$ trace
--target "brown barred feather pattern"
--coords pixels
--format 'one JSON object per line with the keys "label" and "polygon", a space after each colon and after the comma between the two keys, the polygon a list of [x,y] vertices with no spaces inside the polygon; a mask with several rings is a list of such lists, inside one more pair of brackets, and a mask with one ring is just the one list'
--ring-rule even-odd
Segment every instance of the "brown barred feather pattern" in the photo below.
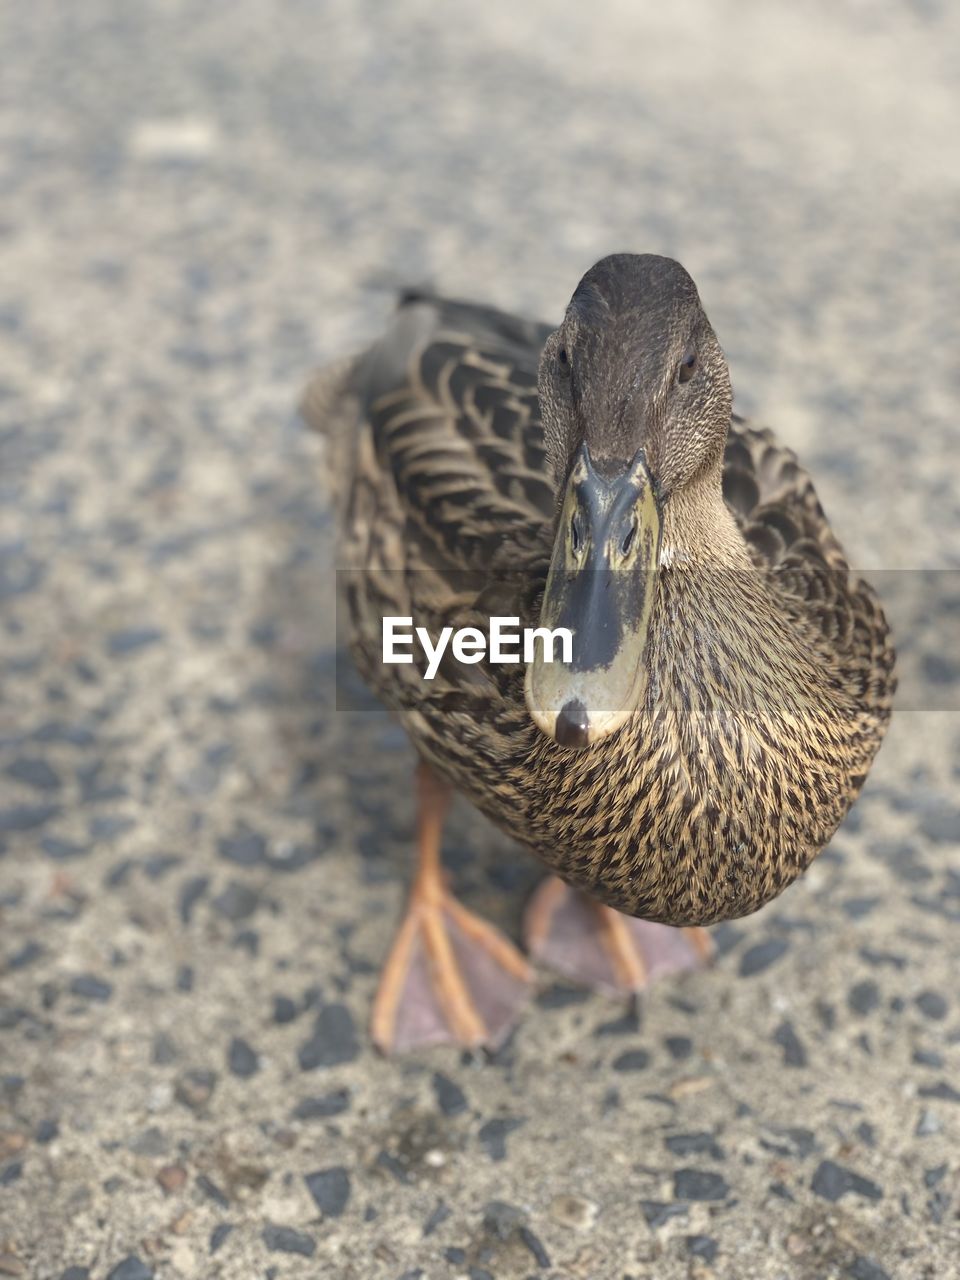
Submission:
{"label": "brown barred feather pattern", "polygon": [[646,650],[647,683],[638,709],[622,729],[582,751],[563,748],[535,728],[524,702],[522,665],[444,663],[433,682],[422,681],[420,665],[383,665],[380,621],[385,614],[409,616],[435,634],[443,625],[485,627],[488,614],[514,615],[535,626],[555,529],[556,485],[548,465],[537,395],[537,361],[550,330],[483,308],[410,294],[383,340],[360,358],[320,375],[306,393],[304,415],[327,436],[332,487],[341,511],[340,576],[347,598],[355,659],[364,678],[402,723],[419,753],[491,818],[565,879],[626,913],[677,925],[706,924],[752,912],[781,892],[827,843],[858,793],[887,726],[895,684],[894,657],[883,612],[871,588],[851,574],[806,472],[772,434],[732,417],[723,464],[723,493],[754,567],[699,571],[675,562],[662,566]]}

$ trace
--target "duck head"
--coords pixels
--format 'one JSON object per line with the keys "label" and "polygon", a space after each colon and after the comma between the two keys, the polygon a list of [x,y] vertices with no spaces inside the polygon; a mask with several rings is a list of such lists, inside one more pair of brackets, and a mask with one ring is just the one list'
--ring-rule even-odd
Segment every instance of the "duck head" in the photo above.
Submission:
{"label": "duck head", "polygon": [[674,260],[652,255],[615,255],[601,260],[581,279],[558,330],[547,339],[540,361],[538,390],[548,456],[558,485],[553,553],[541,609],[541,627],[572,631],[571,662],[546,661],[545,649],[526,667],[526,705],[539,728],[563,747],[585,748],[620,728],[636,709],[645,687],[648,635],[656,603],[665,518],[670,504],[683,505],[683,495],[720,492],[724,448],[733,404],[727,363],[689,274]]}

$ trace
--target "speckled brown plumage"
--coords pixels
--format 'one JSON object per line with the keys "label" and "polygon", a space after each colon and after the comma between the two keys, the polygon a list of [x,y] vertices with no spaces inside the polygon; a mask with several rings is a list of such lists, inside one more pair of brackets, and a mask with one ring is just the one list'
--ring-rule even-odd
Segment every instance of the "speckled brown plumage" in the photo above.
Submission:
{"label": "speckled brown plumage", "polygon": [[[317,379],[305,399],[305,415],[326,432],[341,519],[341,583],[349,605],[353,653],[364,677],[397,716],[421,755],[492,819],[565,878],[623,912],[673,924],[703,924],[750,913],[781,892],[828,841],[860,789],[890,717],[894,658],[883,613],[871,588],[851,574],[805,471],[773,435],[732,416],[722,460],[723,497],[732,520],[722,537],[700,510],[696,483],[678,493],[668,509],[658,591],[646,649],[647,682],[640,704],[624,728],[581,752],[562,747],[536,729],[524,701],[522,667],[444,663],[435,681],[423,682],[418,667],[382,665],[381,617],[393,613],[430,627],[481,625],[492,611],[535,624],[554,532],[557,486],[537,392],[538,359],[552,332],[488,309],[412,294],[404,298],[389,332],[369,353]],[[673,544],[681,526],[692,546],[720,548],[712,557]]]}

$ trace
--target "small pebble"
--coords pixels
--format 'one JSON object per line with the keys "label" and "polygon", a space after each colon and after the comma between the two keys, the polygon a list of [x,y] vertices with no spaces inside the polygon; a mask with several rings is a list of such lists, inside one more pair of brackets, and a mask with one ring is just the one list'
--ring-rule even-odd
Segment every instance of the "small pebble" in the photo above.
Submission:
{"label": "small pebble", "polygon": [[848,993],[847,1002],[850,1009],[861,1016],[865,1016],[876,1010],[880,1003],[880,992],[877,983],[871,979],[866,979],[852,986]]}
{"label": "small pebble", "polygon": [[853,920],[860,920],[870,915],[883,900],[877,896],[867,896],[848,899],[840,904],[842,910],[847,917]]}
{"label": "small pebble", "polygon": [[352,1061],[358,1057],[360,1050],[352,1015],[345,1005],[337,1003],[323,1005],[317,1015],[312,1036],[299,1048],[298,1057],[301,1070],[306,1071],[343,1064]]}
{"label": "small pebble", "polygon": [[[106,647],[108,652],[111,656],[127,656],[151,647],[164,638],[164,632],[158,628],[146,626],[130,627],[114,631],[108,634]],[[127,1280],[126,1276],[121,1280]]]}
{"label": "small pebble", "polygon": [[55,1119],[47,1119],[40,1122],[35,1133],[35,1139],[39,1145],[46,1145],[59,1136],[59,1122]]}
{"label": "small pebble", "polygon": [[538,1267],[545,1268],[550,1266],[550,1257],[538,1236],[528,1226],[521,1226],[517,1233],[519,1241],[524,1245],[533,1257]]}
{"label": "small pebble", "polygon": [[72,994],[88,999],[100,1002],[105,1002],[109,1000],[114,989],[111,984],[91,974],[81,974],[71,980],[69,989]]}
{"label": "small pebble", "polygon": [[748,949],[740,958],[739,971],[741,977],[753,976],[766,970],[779,960],[789,950],[789,941],[785,938],[772,938],[766,941],[756,944]]}
{"label": "small pebble", "polygon": [[873,1126],[866,1120],[857,1125],[855,1132],[860,1140],[866,1145],[872,1147],[876,1147],[876,1132]]}
{"label": "small pebble", "polygon": [[783,1062],[785,1066],[800,1068],[807,1066],[807,1054],[804,1046],[791,1023],[786,1020],[779,1025],[774,1034],[774,1040],[783,1049]]}
{"label": "small pebble", "polygon": [[107,888],[117,888],[125,885],[128,881],[132,872],[137,864],[134,859],[126,858],[113,866],[108,873],[104,882]]}
{"label": "small pebble", "polygon": [[814,1174],[810,1185],[815,1194],[834,1204],[848,1193],[857,1195],[867,1199],[876,1201],[882,1198],[883,1194],[882,1188],[869,1179],[831,1160],[825,1160],[820,1163]]}
{"label": "small pebble", "polygon": [[51,804],[37,805],[24,804],[0,809],[0,832],[16,833],[30,831],[42,826],[59,812],[59,807]]}
{"label": "small pebble", "polygon": [[944,1066],[944,1059],[942,1055],[936,1051],[917,1048],[912,1052],[912,1060],[915,1064],[924,1066],[935,1069],[942,1069]]}
{"label": "small pebble", "polygon": [[218,843],[218,849],[221,857],[238,865],[247,867],[256,866],[264,861],[267,847],[263,836],[251,830],[241,830],[232,836],[223,838]]}
{"label": "small pebble", "polygon": [[7,776],[16,781],[40,791],[55,791],[62,787],[62,780],[46,760],[32,757],[15,760],[5,770]]}
{"label": "small pebble", "polygon": [[179,1164],[169,1164],[161,1167],[156,1176],[157,1181],[163,1190],[169,1194],[174,1194],[182,1189],[187,1181],[187,1171]]}
{"label": "small pebble", "polygon": [[173,1040],[166,1032],[160,1031],[155,1034],[152,1045],[151,1058],[154,1065],[168,1065],[175,1061],[178,1056],[177,1048]]}
{"label": "small pebble", "polygon": [[873,967],[888,967],[901,972],[908,967],[907,957],[898,953],[863,946],[859,950],[859,954],[864,961]]}
{"label": "small pebble", "polygon": [[395,1156],[383,1148],[376,1157],[376,1164],[392,1176],[398,1183],[407,1184],[411,1181],[411,1177],[405,1165]]}
{"label": "small pebble", "polygon": [[688,1207],[684,1204],[666,1202],[651,1200],[641,1200],[639,1204],[645,1220],[651,1230],[656,1230],[674,1218],[688,1216]]}
{"label": "small pebble", "polygon": [[57,861],[67,861],[81,857],[89,852],[88,846],[82,845],[72,841],[46,835],[40,842],[40,847],[45,854]]}
{"label": "small pebble", "polygon": [[620,1072],[637,1071],[645,1069],[649,1065],[650,1056],[648,1051],[639,1048],[625,1051],[613,1059],[612,1068]]}
{"label": "small pebble", "polygon": [[196,905],[206,892],[210,882],[207,876],[197,876],[189,879],[181,886],[179,897],[179,912],[181,921],[186,925],[190,923]]}
{"label": "small pebble", "polygon": [[714,1238],[707,1235],[688,1235],[685,1241],[688,1252],[693,1256],[699,1258],[708,1263],[712,1263],[717,1255],[718,1245]]}
{"label": "small pebble", "polygon": [[891,1280],[890,1274],[882,1266],[859,1254],[853,1261],[848,1269],[847,1274],[851,1280]]}
{"label": "small pebble", "polygon": [[195,1111],[202,1109],[210,1099],[216,1085],[217,1079],[216,1073],[202,1069],[193,1069],[185,1072],[178,1078],[175,1087],[175,1096],[178,1101]]}
{"label": "small pebble", "polygon": [[498,1162],[503,1161],[507,1156],[506,1141],[508,1136],[526,1122],[522,1118],[494,1118],[481,1126],[478,1132],[478,1139],[492,1161]]}
{"label": "small pebble", "polygon": [[955,1103],[960,1103],[960,1092],[947,1081],[941,1081],[934,1084],[920,1086],[917,1092],[919,1097],[928,1098]]}
{"label": "small pebble", "polygon": [[236,948],[245,951],[252,957],[256,957],[259,953],[260,940],[258,932],[251,929],[239,931],[233,937],[231,945]]}
{"label": "small pebble", "polygon": [[228,1065],[231,1072],[236,1076],[243,1078],[249,1078],[256,1074],[260,1068],[259,1057],[247,1041],[239,1037],[234,1037],[230,1044],[228,1054]]}
{"label": "small pebble", "polygon": [[452,1116],[461,1113],[467,1109],[467,1099],[461,1087],[448,1077],[438,1072],[433,1075],[432,1082],[434,1092],[439,1108],[445,1116]]}
{"label": "small pebble", "polygon": [[422,1230],[422,1234],[424,1238],[428,1237],[434,1233],[440,1225],[450,1217],[452,1212],[448,1205],[441,1199],[424,1222]]}
{"label": "small pebble", "polygon": [[291,1114],[291,1118],[301,1120],[326,1118],[340,1114],[349,1109],[350,1103],[350,1095],[348,1089],[340,1089],[323,1095],[307,1097],[298,1102]]}
{"label": "small pebble", "polygon": [[233,922],[245,920],[255,913],[259,903],[259,894],[249,886],[237,881],[230,881],[224,890],[212,902],[213,909],[221,916]]}
{"label": "small pebble", "polygon": [[273,998],[273,1021],[278,1024],[286,1024],[295,1020],[298,1014],[298,1006],[290,997],[278,995]]}
{"label": "small pebble", "polygon": [[92,840],[96,842],[108,842],[114,840],[120,835],[133,828],[136,824],[135,819],[122,815],[117,814],[113,815],[101,815],[93,818],[87,826]]}
{"label": "small pebble", "polygon": [[695,1132],[683,1134],[670,1135],[664,1138],[664,1144],[672,1154],[681,1157],[697,1154],[705,1154],[714,1159],[721,1160],[725,1158],[725,1154],[713,1134],[706,1132]]}
{"label": "small pebble", "polygon": [[831,1004],[822,1000],[818,1000],[815,1005],[815,1010],[823,1028],[828,1032],[832,1031],[836,1025],[836,1008]]}
{"label": "small pebble", "polygon": [[920,1137],[931,1136],[942,1131],[942,1123],[936,1113],[928,1109],[924,1109],[921,1113],[914,1131],[915,1136]]}
{"label": "small pebble", "polygon": [[693,1043],[688,1037],[682,1036],[671,1036],[666,1038],[664,1042],[668,1052],[674,1061],[684,1061],[692,1055],[693,1051]]}
{"label": "small pebble", "polygon": [[729,1193],[728,1184],[722,1176],[713,1172],[686,1168],[674,1171],[674,1198],[678,1200],[713,1201],[725,1199]]}
{"label": "small pebble", "polygon": [[215,1227],[211,1233],[209,1243],[209,1250],[211,1254],[216,1253],[223,1244],[234,1229],[233,1225],[228,1223],[221,1223]]}
{"label": "small pebble", "polygon": [[137,1255],[130,1255],[119,1263],[108,1273],[106,1280],[153,1280],[153,1272]]}
{"label": "small pebble", "polygon": [[562,1194],[552,1200],[549,1207],[549,1214],[554,1221],[563,1226],[581,1231],[588,1231],[593,1227],[599,1211],[597,1203],[580,1195]]}
{"label": "small pebble", "polygon": [[196,1180],[197,1187],[210,1199],[220,1207],[224,1209],[229,1208],[230,1203],[228,1198],[217,1184],[212,1181],[207,1175],[199,1174]]}
{"label": "small pebble", "polygon": [[149,855],[144,861],[143,870],[150,880],[159,880],[175,867],[181,864],[182,859],[176,855],[166,854]]}
{"label": "small pebble", "polygon": [[45,954],[44,948],[32,938],[11,955],[7,962],[9,969],[14,970],[26,968]]}
{"label": "small pebble", "polygon": [[16,1131],[0,1131],[0,1160],[4,1160],[24,1150],[28,1141],[27,1133]]}
{"label": "small pebble", "polygon": [[130,1137],[127,1143],[128,1149],[135,1154],[155,1157],[165,1155],[169,1148],[169,1140],[166,1134],[156,1126],[152,1126]]}
{"label": "small pebble", "polygon": [[945,798],[936,797],[925,805],[920,824],[921,831],[931,840],[938,843],[956,844],[960,843],[960,808]]}
{"label": "small pebble", "polygon": [[287,1226],[268,1224],[263,1228],[262,1239],[268,1250],[295,1254],[306,1257],[312,1257],[316,1251],[316,1242],[311,1236]]}
{"label": "small pebble", "polygon": [[526,1212],[521,1208],[500,1200],[491,1200],[484,1207],[482,1221],[484,1231],[502,1241],[507,1241],[526,1220]]}
{"label": "small pebble", "polygon": [[927,990],[920,993],[915,999],[915,1003],[923,1015],[931,1020],[942,1021],[947,1015],[949,1006],[945,997],[939,993],[931,990]]}
{"label": "small pebble", "polygon": [[350,1196],[351,1184],[348,1171],[343,1166],[336,1166],[305,1175],[305,1181],[308,1189],[318,1207],[325,1216],[332,1218],[342,1216]]}

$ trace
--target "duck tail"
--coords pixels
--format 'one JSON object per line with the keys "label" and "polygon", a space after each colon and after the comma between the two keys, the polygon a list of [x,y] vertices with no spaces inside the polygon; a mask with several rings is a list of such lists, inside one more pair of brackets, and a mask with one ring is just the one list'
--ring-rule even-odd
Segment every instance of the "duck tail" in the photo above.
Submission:
{"label": "duck tail", "polygon": [[317,372],[310,381],[304,391],[299,404],[299,413],[309,428],[329,438],[334,437],[355,423],[358,407],[355,387],[358,357],[350,356],[341,359]]}

